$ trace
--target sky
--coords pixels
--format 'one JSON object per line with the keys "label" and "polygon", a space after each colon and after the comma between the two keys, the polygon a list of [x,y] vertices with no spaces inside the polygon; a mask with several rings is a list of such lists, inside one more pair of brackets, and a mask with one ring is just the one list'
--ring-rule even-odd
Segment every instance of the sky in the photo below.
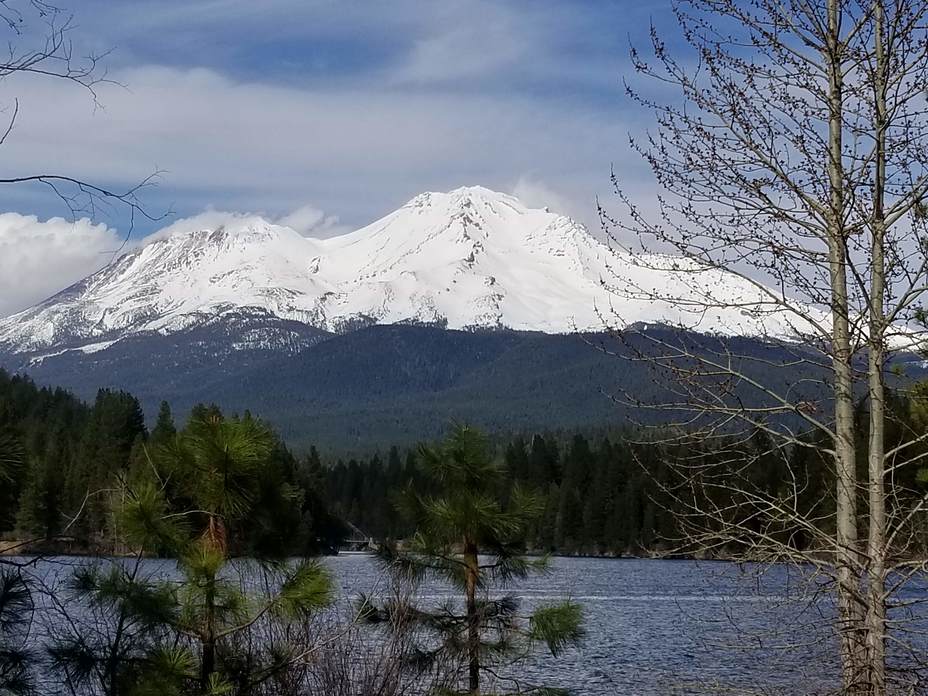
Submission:
{"label": "sky", "polygon": [[[397,208],[420,192],[476,184],[517,195],[530,205],[547,206],[595,227],[597,197],[608,202],[612,166],[630,189],[648,190],[648,171],[628,148],[628,134],[642,131],[651,117],[626,99],[621,80],[631,77],[628,43],[645,44],[651,21],[673,39],[670,1],[592,0],[89,0],[59,0],[66,14],[73,16],[74,55],[108,52],[103,65],[110,83],[98,85],[96,98],[77,86],[35,75],[0,79],[0,108],[19,107],[14,129],[0,148],[0,178],[54,172],[122,190],[159,171],[155,186],[142,190],[141,201],[157,222],[136,217],[133,229],[124,209],[99,210],[89,219],[78,219],[44,186],[0,186],[0,316],[23,309],[103,266],[117,250],[178,219],[211,210],[260,213],[313,236],[329,236],[360,227]],[[25,48],[42,27],[27,13],[25,31],[2,38]]]}

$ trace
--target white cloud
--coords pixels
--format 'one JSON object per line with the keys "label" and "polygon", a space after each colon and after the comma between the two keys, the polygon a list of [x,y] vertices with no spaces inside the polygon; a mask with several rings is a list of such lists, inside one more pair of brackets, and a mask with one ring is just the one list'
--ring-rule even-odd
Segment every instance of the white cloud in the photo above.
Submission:
{"label": "white cloud", "polygon": [[584,191],[576,207],[593,214],[592,195],[607,190],[613,143],[623,143],[624,124],[617,118],[587,108],[582,102],[546,103],[523,97],[395,89],[292,87],[232,80],[211,70],[149,66],[117,72],[112,77],[130,88],[101,86],[103,109],[94,111],[85,92],[38,80],[10,87],[20,100],[20,119],[12,137],[4,146],[4,167],[10,172],[61,171],[87,179],[132,183],[157,168],[166,170],[156,195],[186,198],[221,208],[288,211],[305,203],[308,191],[317,207],[337,213],[345,224],[360,225],[385,213],[424,190],[450,189],[469,181],[505,190],[518,172],[538,172],[564,195]]}
{"label": "white cloud", "polygon": [[350,231],[347,227],[339,224],[339,217],[335,215],[328,215],[321,210],[311,204],[306,204],[275,220],[276,223],[293,229],[302,235],[320,238],[335,236]]}
{"label": "white cloud", "polygon": [[0,317],[26,308],[83,278],[107,264],[123,244],[123,239],[105,225],[92,223],[85,218],[72,223],[59,217],[40,222],[35,216],[14,213],[2,213],[0,220]]}
{"label": "white cloud", "polygon": [[264,213],[228,211],[209,209],[195,215],[180,218],[144,238],[140,244],[147,244],[153,241],[180,234],[186,234],[201,230],[213,230],[223,226],[240,226],[244,224],[267,222],[289,227],[304,236],[311,236],[317,238],[332,237],[352,230],[339,224],[337,216],[327,214],[308,203],[283,216],[275,216]]}
{"label": "white cloud", "polygon": [[332,236],[350,231],[338,223],[338,218],[324,213],[311,205],[305,205],[278,219],[258,214],[210,210],[177,220],[143,239],[128,242],[123,235],[103,224],[95,224],[85,218],[72,222],[59,217],[42,221],[35,216],[9,212],[0,214],[0,318],[28,308],[106,266],[120,253],[161,238],[202,229],[215,229],[224,225],[262,218],[290,227],[302,234],[320,238]]}
{"label": "white cloud", "polygon": [[209,209],[198,214],[178,219],[143,239],[140,244],[144,245],[154,241],[176,235],[187,234],[201,230],[214,230],[223,226],[240,223],[251,217],[258,218],[252,214]]}
{"label": "white cloud", "polygon": [[515,21],[496,7],[494,18],[477,23],[466,17],[452,17],[446,24],[454,29],[431,34],[415,42],[406,60],[392,75],[393,81],[416,83],[444,82],[491,74],[516,63],[532,51],[524,36],[511,28]]}
{"label": "white cloud", "polygon": [[547,207],[552,211],[564,215],[573,216],[573,206],[568,200],[545,183],[528,175],[522,175],[512,189],[512,194],[530,207]]}

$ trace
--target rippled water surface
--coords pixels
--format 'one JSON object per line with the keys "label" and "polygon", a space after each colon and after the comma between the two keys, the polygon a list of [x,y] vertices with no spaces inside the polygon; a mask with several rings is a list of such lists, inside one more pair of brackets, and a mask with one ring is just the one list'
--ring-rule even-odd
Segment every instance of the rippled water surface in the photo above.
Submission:
{"label": "rippled water surface", "polygon": [[[830,612],[827,603],[800,599],[797,581],[782,567],[763,572],[727,563],[625,559],[554,558],[550,574],[520,582],[508,591],[523,599],[527,607],[571,597],[585,607],[587,636],[582,645],[557,659],[538,658],[517,673],[527,681],[574,688],[577,693],[594,695],[619,694],[806,694],[821,691],[834,675],[834,651],[827,625]],[[372,559],[361,556],[342,556],[328,560],[345,593],[374,589],[380,572]],[[422,588],[420,601],[427,603],[449,596],[442,586],[428,585]]]}
{"label": "rippled water surface", "polygon": [[[510,593],[520,598],[525,609],[570,598],[584,605],[587,635],[582,644],[556,659],[542,654],[506,673],[526,684],[540,684],[570,688],[573,693],[600,696],[616,694],[802,694],[825,693],[825,685],[835,683],[834,648],[829,626],[832,613],[829,601],[802,599],[796,572],[777,567],[761,573],[756,569],[718,562],[556,558],[548,575],[534,577],[492,594]],[[386,591],[384,574],[374,559],[360,554],[324,559],[340,587],[340,600],[346,603],[363,593],[376,595]],[[453,596],[447,586],[427,582],[418,591],[418,601],[428,606]],[[73,564],[86,563],[89,559],[61,559],[49,565],[48,574],[63,577]],[[153,560],[145,562],[156,574],[170,576],[175,572],[173,561]]]}

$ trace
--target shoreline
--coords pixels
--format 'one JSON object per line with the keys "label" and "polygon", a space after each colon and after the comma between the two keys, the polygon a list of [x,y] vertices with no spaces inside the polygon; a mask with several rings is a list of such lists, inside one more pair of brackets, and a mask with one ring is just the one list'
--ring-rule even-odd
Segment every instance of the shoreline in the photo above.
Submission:
{"label": "shoreline", "polygon": [[[39,559],[44,558],[131,558],[137,555],[128,551],[120,553],[110,549],[95,549],[77,544],[72,540],[61,540],[61,546],[45,545],[40,541],[36,542],[9,540],[2,540],[0,544],[0,565],[3,558],[20,558]],[[540,558],[546,556],[552,558],[568,558],[625,561],[689,561],[737,563],[742,562],[753,562],[733,558],[700,556],[695,554],[666,554],[654,553],[639,555],[625,553],[619,554],[543,553],[536,551],[529,551],[525,555],[532,558]],[[294,555],[293,558],[327,558],[361,556],[376,557],[375,552],[342,550],[337,553],[321,554],[314,556],[306,556]],[[164,557],[145,554],[150,558],[169,558]]]}

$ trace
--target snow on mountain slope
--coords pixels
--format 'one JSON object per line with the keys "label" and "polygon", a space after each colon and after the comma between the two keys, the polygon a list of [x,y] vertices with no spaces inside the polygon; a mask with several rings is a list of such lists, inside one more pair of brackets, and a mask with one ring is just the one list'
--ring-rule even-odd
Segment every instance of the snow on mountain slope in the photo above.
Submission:
{"label": "snow on mountain slope", "polygon": [[98,272],[37,305],[0,322],[0,342],[20,352],[40,350],[50,347],[78,347],[143,331],[172,332],[213,316],[244,307],[264,310],[275,315],[315,324],[314,301],[327,290],[307,268],[314,244],[288,228],[272,225],[257,216],[237,216],[230,224],[204,229],[179,229],[168,235],[161,235],[138,250],[124,255]]}
{"label": "snow on mountain slope", "polygon": [[[714,298],[742,305],[759,299],[759,291],[743,279],[718,272],[697,274],[684,284],[680,274],[644,269],[628,256],[609,249],[571,219],[542,209],[527,208],[516,198],[480,187],[466,187],[446,193],[423,193],[380,220],[350,234],[323,240],[311,239],[257,216],[208,214],[177,223],[93,275],[32,308],[0,321],[0,346],[11,352],[46,352],[76,348],[87,350],[144,330],[169,333],[230,312],[252,311],[336,331],[365,323],[426,322],[454,327],[503,327],[552,333],[603,328],[605,323],[659,322],[681,324],[698,331],[735,335],[786,334],[791,331],[782,316],[753,317],[737,307],[693,314],[684,303],[655,302],[644,298],[651,289],[692,299],[700,288],[711,288]],[[619,293],[610,292],[603,284],[621,287]]]}

